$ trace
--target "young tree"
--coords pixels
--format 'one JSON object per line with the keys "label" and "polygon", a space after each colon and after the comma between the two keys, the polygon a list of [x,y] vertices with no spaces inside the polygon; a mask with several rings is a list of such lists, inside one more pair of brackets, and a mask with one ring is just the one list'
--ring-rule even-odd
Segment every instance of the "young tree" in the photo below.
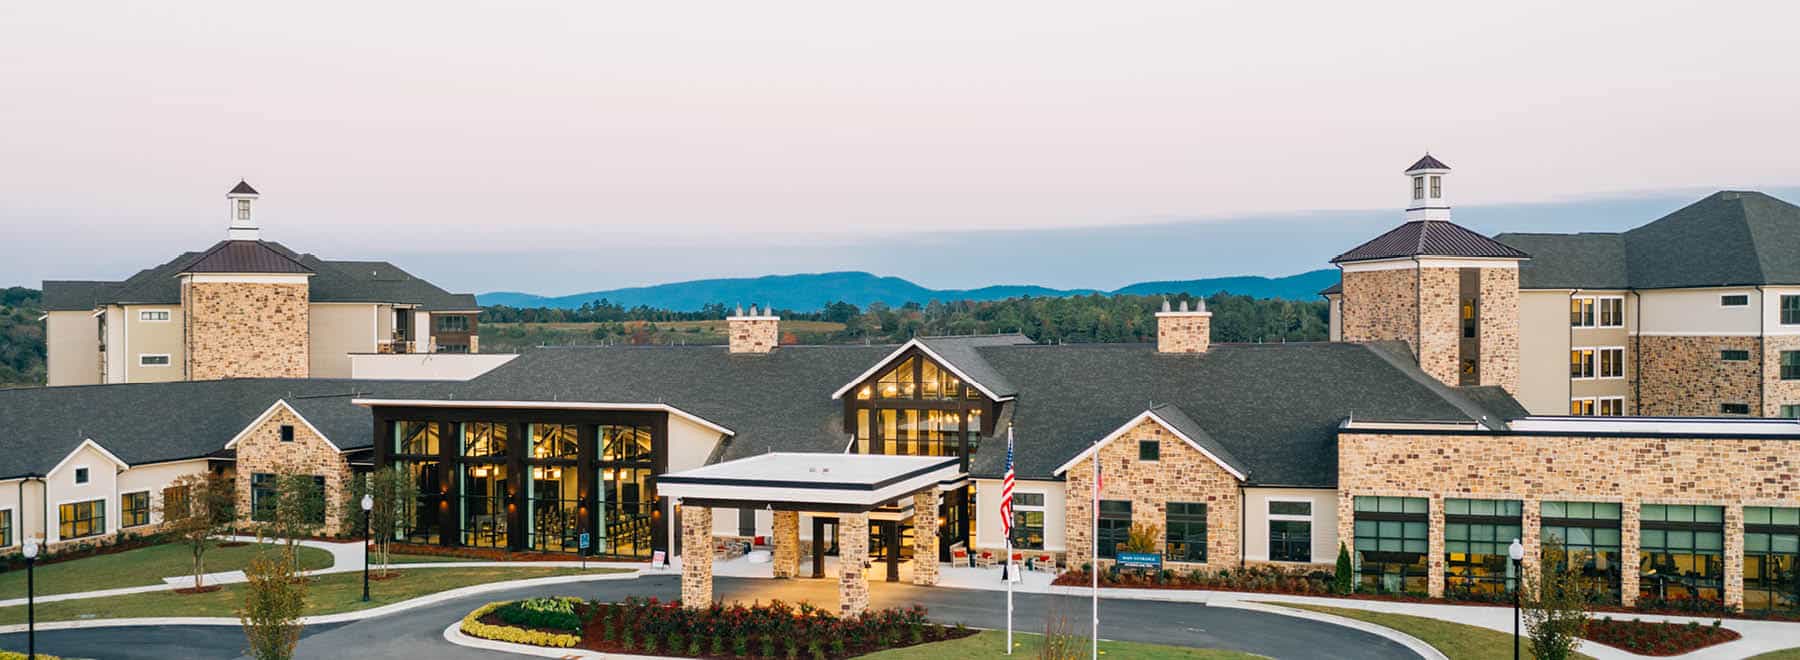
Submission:
{"label": "young tree", "polygon": [[1341,595],[1350,594],[1355,588],[1355,576],[1350,554],[1345,544],[1341,542],[1337,558],[1332,588],[1333,592]]}
{"label": "young tree", "polygon": [[282,474],[277,477],[273,518],[269,525],[271,535],[284,540],[288,559],[294,562],[293,570],[298,570],[298,542],[316,534],[323,528],[326,517],[326,500],[323,486],[315,476],[300,474]]}
{"label": "young tree", "polygon": [[215,543],[214,537],[229,533],[234,522],[236,493],[234,483],[216,472],[179,476],[164,492],[160,508],[164,530],[188,546],[193,560],[194,589],[203,587],[204,555]]}
{"label": "young tree", "polygon": [[1540,660],[1564,660],[1574,656],[1575,649],[1590,617],[1587,609],[1590,603],[1592,586],[1582,575],[1583,568],[1589,557],[1586,553],[1572,554],[1555,538],[1551,537],[1543,543],[1538,583],[1536,590],[1527,589],[1521,594],[1524,623],[1529,633],[1531,653]]}
{"label": "young tree", "polygon": [[273,556],[265,552],[252,559],[246,570],[248,585],[243,603],[238,614],[249,644],[249,655],[258,660],[288,660],[292,658],[303,627],[300,618],[305,606],[307,586],[306,581],[296,576],[293,557]]}
{"label": "young tree", "polygon": [[[344,530],[354,535],[361,533],[365,514],[368,518],[369,532],[373,539],[381,575],[387,575],[392,542],[402,535],[416,505],[418,486],[412,472],[402,469],[386,469],[356,476],[346,494],[343,511],[354,512],[346,518],[346,524],[356,527]],[[374,508],[366,514],[361,510],[361,499],[366,494],[374,496]]]}

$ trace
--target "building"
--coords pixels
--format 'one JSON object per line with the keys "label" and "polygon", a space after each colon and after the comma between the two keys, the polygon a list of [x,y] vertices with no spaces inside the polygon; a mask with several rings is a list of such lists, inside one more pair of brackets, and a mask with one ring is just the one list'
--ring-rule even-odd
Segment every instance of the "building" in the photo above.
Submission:
{"label": "building", "polygon": [[1334,341],[1398,340],[1413,346],[1423,369],[1448,384],[1497,384],[1511,391],[1533,414],[1800,417],[1800,207],[1758,192],[1721,191],[1643,226],[1619,233],[1536,234],[1510,233],[1487,238],[1452,223],[1445,185],[1450,168],[1428,155],[1406,171],[1412,195],[1405,224],[1332,260],[1344,271],[1342,283],[1323,292],[1331,302]]}
{"label": "building", "polygon": [[80,281],[43,282],[49,386],[155,382],[245,377],[350,378],[352,353],[478,353],[477,306],[473,295],[449,293],[386,262],[329,261],[262,239],[253,208],[259,194],[241,181],[227,195],[231,215],[226,239],[204,250],[184,254],[118,282]]}

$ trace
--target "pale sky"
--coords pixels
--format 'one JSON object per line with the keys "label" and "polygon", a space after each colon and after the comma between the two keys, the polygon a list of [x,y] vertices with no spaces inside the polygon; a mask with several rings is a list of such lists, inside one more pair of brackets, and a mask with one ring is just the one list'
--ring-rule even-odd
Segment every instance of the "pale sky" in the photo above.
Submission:
{"label": "pale sky", "polygon": [[[1213,3],[1195,2],[831,2],[0,3],[0,228],[29,249],[7,248],[0,284],[121,276],[223,237],[225,190],[243,176],[265,194],[259,210],[266,237],[329,257],[444,263],[446,255],[568,253],[529,272],[491,272],[462,290],[524,289],[560,293],[694,277],[837,268],[880,270],[935,286],[973,286],[1014,279],[977,268],[908,269],[904,259],[858,259],[881,235],[1084,228],[1341,209],[1398,210],[1406,187],[1398,171],[1428,149],[1456,168],[1450,191],[1457,205],[1513,204],[1686,190],[1800,185],[1800,2]],[[1235,274],[1197,263],[1168,269],[1186,277]],[[454,281],[456,266],[437,266],[419,274]],[[1317,263],[1268,265],[1269,275],[1303,270]],[[1098,287],[1116,262],[1089,263]],[[735,261],[733,245],[760,254]]]}

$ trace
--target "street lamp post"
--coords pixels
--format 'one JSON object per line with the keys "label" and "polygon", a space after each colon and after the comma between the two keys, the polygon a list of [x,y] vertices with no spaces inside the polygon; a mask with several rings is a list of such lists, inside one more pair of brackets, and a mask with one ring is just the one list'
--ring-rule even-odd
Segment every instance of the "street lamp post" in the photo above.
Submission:
{"label": "street lamp post", "polygon": [[362,602],[370,602],[369,567],[370,545],[372,540],[371,533],[371,514],[374,504],[373,494],[365,494],[360,502],[365,524],[364,569]]}
{"label": "street lamp post", "polygon": [[1524,556],[1524,548],[1519,538],[1514,538],[1508,548],[1508,554],[1513,567],[1514,635],[1514,660],[1519,660],[1520,656],[1520,593],[1522,585],[1522,560]]}
{"label": "street lamp post", "polygon": [[28,601],[27,605],[28,619],[28,658],[35,660],[35,615],[34,602],[35,598],[34,569],[35,561],[39,552],[39,548],[35,539],[27,538],[22,549],[27,564],[28,574]]}

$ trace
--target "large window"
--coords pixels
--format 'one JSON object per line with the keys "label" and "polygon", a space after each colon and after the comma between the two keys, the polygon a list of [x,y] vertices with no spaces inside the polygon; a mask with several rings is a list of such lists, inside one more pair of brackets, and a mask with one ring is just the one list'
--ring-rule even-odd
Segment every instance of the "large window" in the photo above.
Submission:
{"label": "large window", "polygon": [[891,368],[856,388],[851,421],[858,452],[897,455],[954,456],[974,453],[980,441],[981,415],[987,401],[978,389],[960,380],[954,373],[919,354],[900,360]]}
{"label": "large window", "polygon": [[1783,380],[1800,380],[1800,351],[1780,351],[1780,378]]}
{"label": "large window", "polygon": [[394,453],[404,455],[425,455],[434,456],[439,453],[439,432],[437,423],[425,421],[402,421],[395,423]]}
{"label": "large window", "polygon": [[1800,508],[1745,507],[1744,511],[1745,523],[1744,554],[1744,606],[1746,610],[1757,611],[1782,610],[1789,611],[1800,610]]}
{"label": "large window", "polygon": [[107,533],[105,500],[97,499],[80,502],[67,503],[59,505],[59,539],[66,540],[94,536]]}
{"label": "large window", "polygon": [[1779,409],[1779,418],[1800,419],[1800,404],[1782,404]]}
{"label": "large window", "polygon": [[460,491],[462,495],[460,510],[462,541],[464,546],[505,548],[508,544],[508,506],[507,469],[504,464],[465,464],[461,470]]}
{"label": "large window", "polygon": [[1596,323],[1595,304],[1595,299],[1590,297],[1571,298],[1570,319],[1570,327],[1595,327]]}
{"label": "large window", "polygon": [[1269,557],[1270,561],[1312,562],[1311,545],[1311,516],[1312,502],[1299,500],[1270,500],[1267,504],[1267,516],[1269,520]]}
{"label": "large window", "polygon": [[437,544],[441,539],[441,533],[439,513],[445,500],[445,484],[442,471],[442,462],[435,460],[396,460],[393,465],[393,469],[409,472],[415,490],[414,495],[403,503],[403,511],[397,525],[396,534],[397,539],[416,543]]}
{"label": "large window", "polygon": [[654,448],[652,431],[649,427],[632,425],[601,425],[597,430],[600,446],[599,486],[597,500],[601,516],[601,523],[595,534],[593,551],[600,554],[634,557],[651,557],[656,499],[651,486]]}
{"label": "large window", "polygon": [[508,424],[491,422],[466,422],[461,424],[462,432],[462,455],[466,457],[503,457],[507,455]]}
{"label": "large window", "polygon": [[1607,327],[1611,328],[1624,327],[1624,318],[1623,297],[1603,297],[1598,299],[1599,315],[1599,327]]}
{"label": "large window", "polygon": [[469,329],[469,318],[465,316],[456,315],[458,316],[436,316],[437,327],[437,331],[442,332],[467,332]]}
{"label": "large window", "polygon": [[1668,601],[1702,600],[1722,602],[1723,578],[1723,508],[1717,506],[1643,504],[1641,510],[1640,551],[1639,555],[1640,597]]}
{"label": "large window", "polygon": [[1780,308],[1780,323],[1783,325],[1800,325],[1800,295],[1782,295],[1779,302]]}
{"label": "large window", "polygon": [[1203,503],[1168,502],[1166,516],[1166,539],[1165,560],[1173,562],[1205,562],[1207,558],[1207,506]]}
{"label": "large window", "polygon": [[1449,498],[1445,500],[1445,534],[1446,590],[1455,596],[1479,598],[1487,598],[1510,592],[1516,574],[1507,552],[1511,542],[1522,537],[1522,502],[1515,500],[1478,500]]}
{"label": "large window", "polygon": [[275,511],[277,500],[277,490],[276,475],[269,473],[252,473],[251,478],[251,496],[250,500],[252,520],[260,522],[271,522],[275,520]]}
{"label": "large window", "polygon": [[531,448],[530,458],[535,459],[543,459],[575,460],[579,453],[578,431],[576,425],[556,424],[530,424]]}
{"label": "large window", "polygon": [[530,424],[532,443],[526,498],[529,508],[525,520],[528,546],[536,550],[575,552],[579,550],[579,535],[582,529],[577,483],[577,460],[580,453],[579,428],[573,424]]}
{"label": "large window", "polygon": [[1389,593],[1406,592],[1422,592],[1426,591],[1428,539],[1428,501],[1424,498],[1357,496],[1354,500],[1354,541],[1360,581],[1365,586]]}
{"label": "large window", "polygon": [[1016,549],[1039,550],[1044,549],[1044,514],[1045,496],[1041,493],[1014,492],[1013,497],[1013,506],[1012,547]]}
{"label": "large window", "polygon": [[148,490],[137,492],[121,494],[121,527],[127,527],[143,526],[150,522],[150,499]]}
{"label": "large window", "polygon": [[1542,505],[1541,537],[1546,540],[1555,539],[1563,545],[1562,555],[1545,554],[1542,559],[1547,565],[1558,566],[1573,562],[1580,566],[1583,577],[1588,580],[1598,593],[1607,594],[1616,602],[1620,592],[1620,531],[1621,507],[1619,503],[1546,501]]}
{"label": "large window", "polygon": [[1598,349],[1598,377],[1605,379],[1616,379],[1625,377],[1624,361],[1625,351],[1623,347],[1603,347]]}
{"label": "large window", "polygon": [[1115,558],[1120,549],[1128,543],[1132,502],[1123,500],[1100,500],[1099,505],[1099,517],[1096,538],[1098,542],[1098,556],[1104,558]]}

